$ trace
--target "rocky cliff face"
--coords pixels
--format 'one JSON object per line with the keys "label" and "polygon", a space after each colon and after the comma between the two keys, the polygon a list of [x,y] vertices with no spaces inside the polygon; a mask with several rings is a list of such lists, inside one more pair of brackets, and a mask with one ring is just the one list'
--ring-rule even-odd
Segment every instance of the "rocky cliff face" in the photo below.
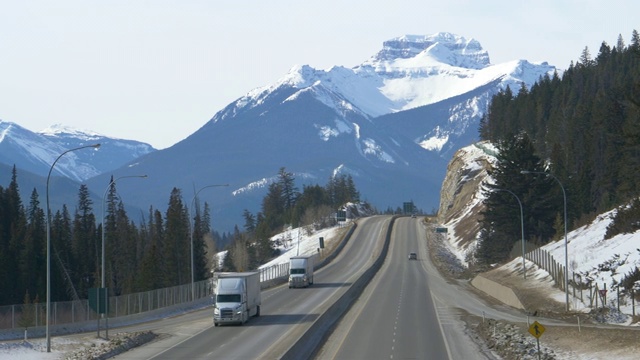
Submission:
{"label": "rocky cliff face", "polygon": [[441,189],[440,206],[438,213],[438,222],[448,228],[449,239],[461,252],[469,254],[475,247],[479,226],[480,213],[484,209],[482,189],[483,182],[490,181],[487,171],[492,167],[496,160],[496,150],[489,142],[480,142],[473,145],[459,149],[452,158],[448,166],[446,175]]}

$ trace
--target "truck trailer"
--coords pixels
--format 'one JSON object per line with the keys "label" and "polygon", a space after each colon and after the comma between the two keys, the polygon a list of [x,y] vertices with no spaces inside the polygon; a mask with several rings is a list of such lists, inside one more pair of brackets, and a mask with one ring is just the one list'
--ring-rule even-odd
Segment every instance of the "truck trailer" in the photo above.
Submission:
{"label": "truck trailer", "polygon": [[289,288],[296,287],[307,287],[314,283],[314,255],[307,255],[305,256],[295,256],[290,258],[289,271]]}
{"label": "truck trailer", "polygon": [[225,324],[243,324],[253,316],[260,316],[261,295],[260,276],[260,272],[224,272],[217,274],[216,291],[214,310],[214,326]]}

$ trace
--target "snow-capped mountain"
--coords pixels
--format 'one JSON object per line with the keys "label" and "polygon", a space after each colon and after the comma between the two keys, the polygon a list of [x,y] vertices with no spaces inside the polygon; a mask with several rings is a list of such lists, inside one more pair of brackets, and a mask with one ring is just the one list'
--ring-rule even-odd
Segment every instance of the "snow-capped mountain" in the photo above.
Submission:
{"label": "snow-capped mountain", "polygon": [[[199,130],[174,146],[146,155],[127,165],[126,171],[150,175],[146,182],[130,182],[118,192],[143,208],[151,204],[163,210],[173,187],[182,189],[185,202],[189,202],[199,189],[210,184],[231,184],[228,188],[210,189],[208,196],[200,194],[201,201],[212,201],[214,225],[229,231],[234,224],[241,224],[242,209],[258,212],[266,187],[283,166],[301,183],[325,185],[330,177],[338,173],[351,174],[364,199],[380,209],[396,208],[406,201],[412,201],[425,212],[437,209],[439,200],[438,194],[451,152],[477,140],[477,125],[492,95],[508,86],[517,89],[524,83],[529,86],[545,74],[552,74],[556,69],[546,63],[534,64],[522,60],[496,65],[490,63],[488,54],[477,41],[447,33],[440,33],[430,36],[403,36],[384,42],[382,50],[355,68],[335,66],[326,70],[318,70],[306,65],[293,67],[287,74],[273,84],[252,90],[217,113]],[[104,182],[103,175],[90,180]]]}
{"label": "snow-capped mountain", "polygon": [[67,150],[88,145],[100,143],[100,149],[88,149],[84,151],[75,151],[67,154],[59,159],[52,171],[52,176],[63,176],[75,181],[79,182],[117,168],[130,161],[156,150],[148,144],[132,140],[127,140],[112,138],[89,131],[80,130],[60,125],[55,125],[36,133],[26,129],[15,123],[0,120],[0,162],[11,166],[15,164],[19,168],[46,177],[53,163],[60,154]]}
{"label": "snow-capped mountain", "polygon": [[[382,50],[360,65],[352,69],[336,66],[326,70],[317,70],[307,66],[294,66],[289,73],[275,84],[253,90],[236,102],[235,106],[212,120],[220,121],[245,109],[262,105],[268,97],[278,89],[287,87],[297,89],[286,101],[292,101],[302,94],[309,92],[315,98],[338,113],[356,113],[368,119],[372,119],[449,100],[444,106],[448,114],[438,114],[435,119],[421,119],[421,132],[412,127],[405,128],[414,141],[425,149],[438,152],[453,146],[446,146],[448,142],[460,143],[455,140],[465,133],[469,125],[476,125],[492,95],[509,85],[516,92],[522,82],[529,86],[546,74],[552,75],[556,68],[547,63],[533,64],[525,60],[518,60],[496,65],[490,63],[488,54],[475,39],[470,40],[448,33],[438,33],[430,36],[408,35],[385,41]],[[327,129],[329,133],[335,133],[337,129]],[[470,143],[465,137],[463,146]]]}
{"label": "snow-capped mountain", "polygon": [[293,174],[300,184],[326,184],[330,177],[342,173],[351,174],[362,198],[380,209],[400,207],[404,201],[412,201],[425,212],[438,209],[439,193],[449,158],[455,150],[477,141],[477,125],[493,94],[509,86],[515,90],[523,83],[530,86],[543,75],[552,73],[557,69],[546,63],[535,64],[522,60],[494,65],[478,41],[447,33],[440,33],[428,36],[408,35],[385,41],[381,50],[353,69],[337,66],[322,71],[306,65],[294,67],[274,84],[255,89],[223,108],[196,132],[172,147],[146,154],[112,171],[90,178],[87,183],[93,191],[101,192],[111,174],[126,175],[145,174],[149,176],[145,181],[131,181],[119,188],[119,193],[127,203],[145,209],[151,207],[164,210],[173,187],[182,189],[186,204],[201,187],[213,184],[229,184],[228,188],[211,189],[199,195],[200,199],[212,203],[213,226],[229,232],[235,224],[242,224],[241,216],[244,209],[257,213],[267,187],[282,167]]}

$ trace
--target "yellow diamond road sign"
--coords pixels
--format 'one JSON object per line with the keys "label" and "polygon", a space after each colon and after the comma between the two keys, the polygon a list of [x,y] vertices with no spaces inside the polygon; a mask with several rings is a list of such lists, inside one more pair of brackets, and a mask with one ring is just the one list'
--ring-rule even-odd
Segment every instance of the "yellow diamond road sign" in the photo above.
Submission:
{"label": "yellow diamond road sign", "polygon": [[528,330],[531,335],[537,338],[538,338],[544,333],[545,329],[545,327],[541,324],[536,321],[533,321],[535,322],[531,324]]}

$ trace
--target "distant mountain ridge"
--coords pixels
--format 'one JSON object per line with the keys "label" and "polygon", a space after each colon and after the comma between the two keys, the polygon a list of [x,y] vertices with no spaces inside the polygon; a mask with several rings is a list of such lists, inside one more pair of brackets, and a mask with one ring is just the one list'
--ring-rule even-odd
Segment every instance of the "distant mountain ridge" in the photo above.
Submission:
{"label": "distant mountain ridge", "polygon": [[231,230],[234,224],[241,224],[242,210],[258,212],[266,187],[283,166],[302,184],[325,184],[330,177],[342,173],[351,174],[364,199],[380,209],[399,206],[405,201],[412,201],[424,211],[438,209],[439,192],[449,158],[455,150],[477,141],[477,125],[493,94],[509,86],[514,90],[523,84],[530,86],[542,76],[553,73],[557,69],[547,63],[533,64],[524,59],[491,66],[488,54],[477,41],[448,33],[438,33],[430,36],[408,35],[384,41],[382,50],[355,68],[335,66],[327,70],[317,70],[307,65],[295,66],[284,76],[273,84],[252,90],[218,112],[195,133],[171,147],[142,155],[117,168],[90,178],[86,181],[92,190],[103,188],[111,175],[148,174],[148,180],[127,182],[119,191],[128,204],[134,204],[140,208],[165,208],[172,188],[182,188],[186,203],[201,186],[229,183],[229,188],[220,188],[210,195],[213,200],[213,222],[225,230]]}
{"label": "distant mountain ridge", "polygon": [[36,133],[26,129],[15,123],[0,120],[0,162],[10,165],[16,164],[19,168],[41,175],[46,176],[56,158],[62,153],[67,150],[87,145],[101,143],[101,150],[75,151],[67,154],[61,158],[52,171],[52,175],[64,176],[79,182],[117,168],[132,160],[156,150],[151,145],[133,140],[126,140],[109,137],[94,132],[75,129],[57,124]]}

